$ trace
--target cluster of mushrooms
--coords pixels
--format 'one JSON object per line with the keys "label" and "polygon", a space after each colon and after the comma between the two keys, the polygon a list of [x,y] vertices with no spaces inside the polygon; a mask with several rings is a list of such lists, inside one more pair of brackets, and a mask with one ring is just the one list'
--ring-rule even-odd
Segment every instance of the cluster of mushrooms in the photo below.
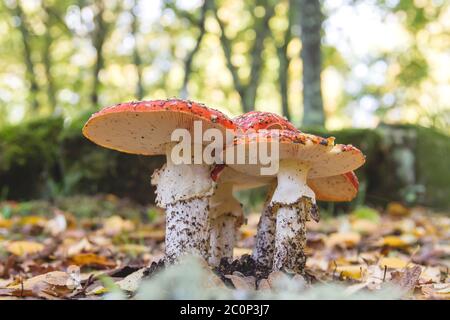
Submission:
{"label": "cluster of mushrooms", "polygon": [[[83,128],[83,135],[100,146],[128,153],[144,155],[166,155],[166,163],[153,173],[151,181],[156,187],[156,202],[166,212],[165,263],[172,263],[185,254],[201,255],[212,265],[218,265],[223,258],[232,258],[237,231],[244,221],[242,205],[233,195],[234,191],[267,185],[269,190],[259,223],[252,258],[264,267],[303,274],[306,259],[304,251],[306,240],[306,220],[320,220],[316,200],[331,201],[350,201],[357,195],[358,181],[353,171],[364,163],[365,158],[361,151],[350,145],[334,144],[334,138],[324,138],[301,132],[287,120],[273,113],[255,111],[230,119],[222,113],[199,103],[178,99],[168,99],[125,103],[107,107],[92,115]],[[269,144],[276,139],[279,144],[279,171],[272,175],[262,175],[260,169],[264,164],[247,161],[243,164],[236,163],[214,164],[199,163],[185,164],[174,164],[170,156],[175,144],[171,139],[172,132],[179,127],[193,133],[195,121],[201,121],[203,130],[214,128],[224,133],[231,130],[234,134],[232,144],[224,141],[223,154],[248,148],[251,144]],[[203,144],[192,147],[203,149]]]}

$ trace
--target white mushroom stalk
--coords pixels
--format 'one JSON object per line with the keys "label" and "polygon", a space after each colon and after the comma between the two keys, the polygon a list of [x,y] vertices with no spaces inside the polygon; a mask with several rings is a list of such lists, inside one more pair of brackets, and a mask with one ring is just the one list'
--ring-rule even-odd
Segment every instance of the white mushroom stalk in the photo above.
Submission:
{"label": "white mushroom stalk", "polygon": [[280,161],[279,171],[277,175],[277,186],[272,197],[271,204],[276,215],[275,251],[273,261],[273,270],[287,270],[298,273],[303,273],[306,260],[304,252],[306,244],[306,221],[311,218],[317,221],[319,218],[314,192],[307,185],[307,177],[310,167],[307,163],[296,160],[286,159]]}
{"label": "white mushroom stalk", "polygon": [[210,176],[211,165],[202,164],[173,164],[171,157],[171,148],[168,146],[166,154],[167,161],[165,165],[154,173],[152,177],[152,184],[156,186],[156,201],[158,205],[166,210],[166,233],[165,237],[166,249],[166,263],[171,263],[175,261],[183,254],[200,255],[206,259],[208,255],[208,234],[209,230],[208,221],[209,201],[214,191],[215,183]]}
{"label": "white mushroom stalk", "polygon": [[233,193],[233,185],[230,183],[219,183],[213,195],[210,199],[209,213],[210,217],[210,234],[209,263],[212,265],[219,265],[221,258],[231,258],[233,255],[233,250],[235,245],[237,228],[242,224],[243,218],[243,212],[241,203],[234,198]]}
{"label": "white mushroom stalk", "polygon": [[276,183],[273,183],[270,187],[266,198],[258,225],[256,238],[255,245],[252,256],[254,260],[263,265],[271,269],[273,262],[273,257],[275,249],[276,216],[273,211],[271,203],[272,198],[274,191],[276,187]]}

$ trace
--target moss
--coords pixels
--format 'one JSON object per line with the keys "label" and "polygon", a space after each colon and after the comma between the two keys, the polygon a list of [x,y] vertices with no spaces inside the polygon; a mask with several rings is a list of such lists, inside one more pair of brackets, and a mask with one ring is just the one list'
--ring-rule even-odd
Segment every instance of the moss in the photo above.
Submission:
{"label": "moss", "polygon": [[0,188],[2,192],[2,196],[15,199],[26,199],[33,198],[44,197],[48,194],[47,180],[52,177],[58,175],[58,169],[56,165],[56,160],[58,156],[58,139],[63,127],[63,120],[60,118],[47,118],[39,119],[19,125],[3,128],[0,132]]}

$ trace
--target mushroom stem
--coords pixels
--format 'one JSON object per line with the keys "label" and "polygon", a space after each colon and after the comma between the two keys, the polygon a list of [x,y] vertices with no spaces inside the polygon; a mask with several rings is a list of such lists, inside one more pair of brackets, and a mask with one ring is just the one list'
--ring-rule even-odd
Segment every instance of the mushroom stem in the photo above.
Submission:
{"label": "mushroom stem", "polygon": [[209,259],[210,265],[219,265],[221,258],[231,258],[233,255],[233,251],[235,243],[236,233],[237,217],[232,214],[228,214],[218,217],[211,221],[210,246]]}
{"label": "mushroom stem", "polygon": [[182,201],[167,205],[166,210],[166,231],[165,242],[166,246],[165,253],[166,263],[174,263],[181,255],[186,254],[198,255],[206,258],[208,249],[208,212],[209,202],[207,198],[199,198],[184,202]]}
{"label": "mushroom stem", "polygon": [[261,264],[270,268],[272,267],[275,244],[276,220],[276,216],[272,210],[271,201],[274,191],[276,187],[276,183],[273,183],[269,188],[265,203],[264,204],[260,219],[258,224],[255,245],[252,256],[254,260]]}
{"label": "mushroom stem", "polygon": [[203,164],[174,164],[171,159],[170,148],[168,148],[167,155],[167,163],[160,169],[155,171],[152,177],[152,184],[156,186],[156,201],[158,205],[166,210],[166,235],[165,239],[166,249],[166,263],[171,263],[178,259],[182,254],[189,254],[200,255],[207,259],[208,253],[208,233],[209,229],[208,222],[209,200],[214,191],[215,184],[210,175],[211,166]]}
{"label": "mushroom stem", "polygon": [[236,236],[237,228],[242,224],[243,216],[242,205],[233,197],[233,185],[230,183],[219,183],[213,195],[210,199],[210,208],[209,212],[210,218],[210,242],[209,263],[212,265],[218,265],[223,257],[231,258],[233,256],[233,252]]}
{"label": "mushroom stem", "polygon": [[307,186],[306,181],[309,168],[308,164],[294,160],[280,160],[280,168],[277,177],[277,187],[272,198],[271,204],[276,215],[275,251],[274,255],[273,270],[287,270],[301,274],[304,273],[306,258],[304,251],[306,244],[306,221],[311,219],[318,220],[318,211],[315,202],[315,196],[313,191]]}

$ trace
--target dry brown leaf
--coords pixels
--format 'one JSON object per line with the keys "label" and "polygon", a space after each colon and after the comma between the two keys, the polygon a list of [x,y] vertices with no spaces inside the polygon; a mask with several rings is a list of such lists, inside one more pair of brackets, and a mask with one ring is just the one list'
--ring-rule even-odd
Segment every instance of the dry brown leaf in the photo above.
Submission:
{"label": "dry brown leaf", "polygon": [[258,285],[258,290],[271,290],[271,287],[267,279],[264,279],[260,280],[260,281]]}
{"label": "dry brown leaf", "polygon": [[392,273],[392,282],[398,285],[403,289],[406,291],[410,291],[410,290],[414,289],[417,284],[421,274],[422,270],[420,266],[414,266],[410,268],[407,268],[403,271],[401,272],[397,271]]}
{"label": "dry brown leaf", "polygon": [[231,274],[233,275],[225,275],[226,278],[230,279],[236,289],[248,291],[251,291],[256,289],[256,281],[255,277],[251,276],[247,276],[247,277],[241,275],[235,274]]}
{"label": "dry brown leaf", "polygon": [[66,272],[58,271],[54,271],[45,274],[39,275],[35,277],[28,279],[21,283],[13,285],[7,288],[11,290],[11,294],[17,296],[23,296],[25,291],[27,296],[36,296],[48,299],[51,298],[48,296],[58,297],[62,297],[72,292],[72,289],[67,287],[70,277]]}
{"label": "dry brown leaf", "polygon": [[133,292],[137,291],[137,290],[147,268],[146,267],[138,270],[125,277],[125,278],[121,280],[116,282],[116,285],[118,285],[120,289],[125,290],[123,291]]}

